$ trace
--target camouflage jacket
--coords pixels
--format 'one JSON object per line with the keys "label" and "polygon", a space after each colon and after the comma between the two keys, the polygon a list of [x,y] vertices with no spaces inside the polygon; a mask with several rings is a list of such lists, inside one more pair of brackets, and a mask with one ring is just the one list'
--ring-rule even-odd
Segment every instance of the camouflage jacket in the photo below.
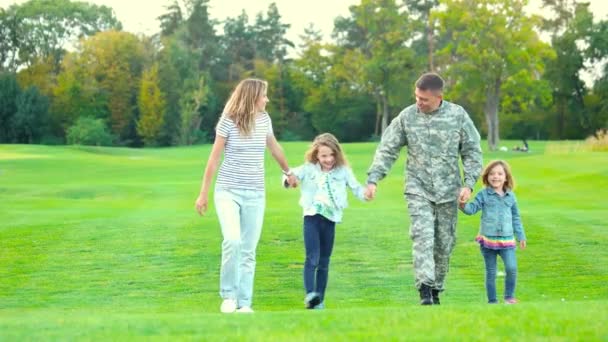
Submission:
{"label": "camouflage jacket", "polygon": [[[437,111],[427,114],[420,112],[415,104],[406,108],[392,121],[383,134],[381,141],[375,153],[374,159],[368,171],[367,183],[375,183],[384,178],[394,163],[398,159],[401,148],[407,146],[407,160],[406,165],[407,175],[405,194],[419,195],[438,204],[456,200],[460,189],[464,185],[472,189],[480,175],[482,168],[482,157],[480,143],[480,136],[472,121],[465,110],[460,106],[443,100]],[[459,157],[461,158],[464,170],[464,184],[461,178],[459,166]]]}

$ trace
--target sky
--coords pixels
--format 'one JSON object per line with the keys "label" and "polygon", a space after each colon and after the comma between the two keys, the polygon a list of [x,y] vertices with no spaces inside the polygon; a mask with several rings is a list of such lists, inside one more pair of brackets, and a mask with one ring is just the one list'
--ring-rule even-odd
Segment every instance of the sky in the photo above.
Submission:
{"label": "sky", "polygon": [[[209,0],[210,15],[213,19],[222,20],[228,17],[237,17],[244,8],[252,24],[256,14],[261,12],[265,14],[270,4],[275,1],[284,23],[292,24],[287,37],[297,45],[300,41],[299,37],[311,22],[323,35],[325,40],[329,42],[335,17],[349,15],[349,6],[360,3],[359,0],[223,0]],[[124,31],[149,35],[159,32],[159,23],[156,18],[166,12],[166,6],[172,3],[172,0],[83,0],[88,2],[113,8],[117,17],[122,22]],[[597,19],[608,19],[608,0],[590,0],[591,9]],[[22,3],[26,0],[0,0],[0,7],[5,8],[14,3]],[[539,12],[541,0],[531,0],[530,9],[535,12]]]}
{"label": "sky", "polygon": [[[311,23],[322,33],[324,40],[330,42],[334,19],[339,16],[349,16],[349,6],[360,3],[360,0],[227,0],[209,0],[209,9],[211,18],[222,21],[228,17],[238,17],[244,8],[252,24],[258,12],[266,13],[269,5],[274,2],[277,6],[283,22],[291,25],[286,37],[297,46],[300,42],[299,36],[303,34],[306,27]],[[121,22],[125,31],[150,35],[157,33],[159,29],[159,22],[156,18],[166,12],[166,7],[174,0],[79,0],[100,5],[110,6],[115,12],[116,16]],[[596,20],[603,19],[608,19],[608,0],[588,0],[592,11]],[[530,0],[529,6],[531,13],[543,14],[540,5],[543,0]],[[6,8],[15,3],[22,3],[27,0],[0,0],[0,7]],[[592,75],[585,75],[585,82],[591,81]],[[221,25],[216,28],[221,31]],[[595,69],[600,70],[598,65]]]}

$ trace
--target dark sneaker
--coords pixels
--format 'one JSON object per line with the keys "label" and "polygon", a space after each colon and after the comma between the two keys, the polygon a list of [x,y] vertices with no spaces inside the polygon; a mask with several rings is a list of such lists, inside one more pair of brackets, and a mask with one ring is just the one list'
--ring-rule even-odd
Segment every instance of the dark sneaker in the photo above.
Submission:
{"label": "dark sneaker", "polygon": [[432,299],[433,305],[439,305],[440,303],[439,295],[440,291],[436,289],[432,289]]}
{"label": "dark sneaker", "polygon": [[431,287],[425,284],[422,284],[419,290],[420,294],[420,300],[421,298],[420,304],[423,305],[432,305],[433,303],[432,296]]}
{"label": "dark sneaker", "polygon": [[306,295],[305,300],[306,301],[304,301],[306,309],[312,309],[316,306],[321,303],[320,295],[316,292],[311,292]]}

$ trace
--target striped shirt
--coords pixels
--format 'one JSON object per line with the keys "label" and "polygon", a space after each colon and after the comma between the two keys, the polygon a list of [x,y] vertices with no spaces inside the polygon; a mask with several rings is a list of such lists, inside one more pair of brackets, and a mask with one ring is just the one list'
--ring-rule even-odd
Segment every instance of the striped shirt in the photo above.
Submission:
{"label": "striped shirt", "polygon": [[264,191],[265,187],[264,180],[264,156],[266,147],[267,137],[273,135],[272,125],[270,117],[267,113],[262,113],[256,118],[254,128],[249,137],[242,136],[235,124],[227,115],[222,115],[216,129],[216,134],[226,139],[224,158],[219,170],[218,176],[216,180],[216,186],[220,186],[226,188],[233,188]]}

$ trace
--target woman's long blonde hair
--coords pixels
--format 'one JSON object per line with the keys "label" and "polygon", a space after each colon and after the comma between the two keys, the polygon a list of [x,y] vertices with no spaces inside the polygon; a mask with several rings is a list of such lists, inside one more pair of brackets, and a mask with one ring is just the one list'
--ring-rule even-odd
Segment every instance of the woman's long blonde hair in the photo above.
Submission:
{"label": "woman's long blonde hair", "polygon": [[308,150],[305,154],[305,161],[315,164],[319,162],[318,155],[319,149],[321,146],[325,146],[329,148],[333,151],[335,160],[335,168],[348,165],[348,162],[344,153],[340,145],[338,140],[335,136],[330,133],[323,133],[315,137],[312,144]]}
{"label": "woman's long blonde hair", "polygon": [[267,89],[267,82],[259,79],[249,78],[241,81],[235,88],[225,105],[223,115],[225,115],[232,119],[242,136],[250,136],[254,128],[256,116],[258,114],[256,104],[261,97],[265,96]]}

